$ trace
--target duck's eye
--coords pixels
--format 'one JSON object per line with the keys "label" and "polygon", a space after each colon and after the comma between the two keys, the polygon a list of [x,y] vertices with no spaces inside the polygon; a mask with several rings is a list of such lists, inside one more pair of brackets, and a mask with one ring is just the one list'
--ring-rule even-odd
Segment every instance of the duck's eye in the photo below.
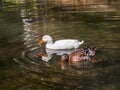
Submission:
{"label": "duck's eye", "polygon": [[65,58],[67,58],[67,55],[65,55]]}
{"label": "duck's eye", "polygon": [[44,37],[44,39],[47,39],[47,37]]}
{"label": "duck's eye", "polygon": [[65,60],[68,56],[69,55],[64,54],[62,56]]}

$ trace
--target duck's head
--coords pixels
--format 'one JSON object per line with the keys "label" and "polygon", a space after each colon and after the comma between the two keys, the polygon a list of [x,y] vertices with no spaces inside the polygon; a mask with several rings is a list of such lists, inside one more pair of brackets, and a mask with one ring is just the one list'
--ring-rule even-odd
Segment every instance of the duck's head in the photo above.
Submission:
{"label": "duck's head", "polygon": [[38,44],[43,44],[45,42],[51,42],[52,41],[52,37],[48,35],[45,35],[41,38],[43,39],[39,41]]}
{"label": "duck's head", "polygon": [[64,61],[68,62],[69,60],[69,55],[65,53],[65,55],[64,53],[61,57],[61,61],[64,62]]}

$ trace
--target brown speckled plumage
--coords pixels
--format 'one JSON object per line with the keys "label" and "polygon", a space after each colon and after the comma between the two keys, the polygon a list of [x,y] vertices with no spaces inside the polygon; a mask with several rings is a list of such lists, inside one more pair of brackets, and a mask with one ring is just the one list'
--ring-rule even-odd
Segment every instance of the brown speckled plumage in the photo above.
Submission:
{"label": "brown speckled plumage", "polygon": [[95,55],[95,53],[96,47],[94,48],[84,48],[77,51],[73,52],[69,55],[67,54],[63,54],[61,58],[63,62],[63,60],[70,62],[77,61],[90,60],[91,60],[91,57]]}

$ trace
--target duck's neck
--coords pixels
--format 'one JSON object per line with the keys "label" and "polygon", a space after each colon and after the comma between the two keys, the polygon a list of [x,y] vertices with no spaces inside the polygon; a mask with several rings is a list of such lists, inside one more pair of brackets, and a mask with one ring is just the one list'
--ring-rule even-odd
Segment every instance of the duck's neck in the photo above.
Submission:
{"label": "duck's neck", "polygon": [[48,43],[47,41],[46,48],[50,49],[54,49],[53,42],[54,41],[49,41]]}
{"label": "duck's neck", "polygon": [[53,44],[53,41],[48,41],[47,44]]}

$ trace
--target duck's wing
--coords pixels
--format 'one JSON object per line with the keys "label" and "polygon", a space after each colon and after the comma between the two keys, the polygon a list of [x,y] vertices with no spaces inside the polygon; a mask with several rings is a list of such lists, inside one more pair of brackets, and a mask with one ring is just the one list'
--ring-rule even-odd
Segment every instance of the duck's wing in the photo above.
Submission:
{"label": "duck's wing", "polygon": [[75,43],[79,44],[79,41],[78,40],[70,39],[66,39],[64,40],[59,40],[54,43],[54,47],[61,49],[74,49],[74,46],[77,44]]}
{"label": "duck's wing", "polygon": [[64,40],[59,40],[54,43],[55,44],[66,44],[71,43],[72,44],[77,42],[81,42],[79,40],[73,39],[62,39]]}

